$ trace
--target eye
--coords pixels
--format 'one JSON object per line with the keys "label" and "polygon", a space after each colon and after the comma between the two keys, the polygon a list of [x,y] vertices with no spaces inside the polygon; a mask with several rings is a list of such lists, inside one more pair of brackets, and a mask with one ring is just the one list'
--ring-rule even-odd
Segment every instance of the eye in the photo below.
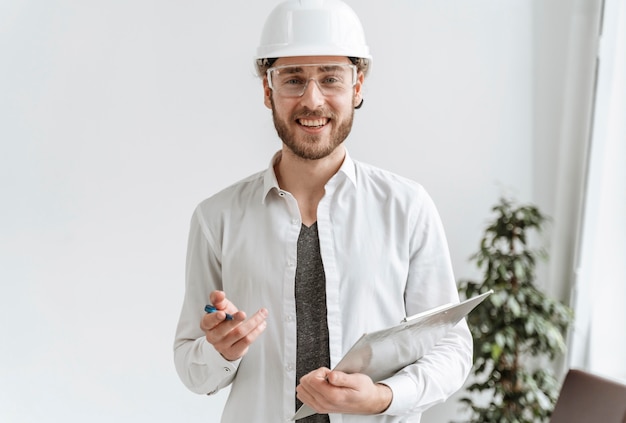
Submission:
{"label": "eye", "polygon": [[335,76],[327,76],[321,81],[325,84],[331,84],[329,85],[340,83],[341,81],[341,79],[339,77]]}
{"label": "eye", "polygon": [[293,77],[294,78],[287,78],[284,80],[282,82],[283,85],[301,85],[304,83],[302,79]]}

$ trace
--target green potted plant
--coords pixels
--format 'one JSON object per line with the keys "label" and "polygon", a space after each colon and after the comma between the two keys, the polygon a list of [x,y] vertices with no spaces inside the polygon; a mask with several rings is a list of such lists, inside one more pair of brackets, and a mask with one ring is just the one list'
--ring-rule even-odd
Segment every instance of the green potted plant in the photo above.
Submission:
{"label": "green potted plant", "polygon": [[533,233],[538,234],[542,232],[546,217],[533,205],[516,205],[511,200],[502,199],[492,210],[496,215],[486,228],[480,244],[480,249],[469,258],[482,271],[483,277],[481,281],[461,281],[459,290],[461,297],[469,298],[492,289],[494,293],[470,314],[467,320],[474,339],[474,366],[470,384],[467,389],[470,394],[460,400],[472,410],[471,422],[532,423],[546,421],[551,413],[559,393],[560,385],[549,363],[566,350],[564,335],[572,319],[572,310],[565,305],[549,298],[535,286],[535,270],[538,259],[547,257],[544,250],[530,246],[529,239]]}

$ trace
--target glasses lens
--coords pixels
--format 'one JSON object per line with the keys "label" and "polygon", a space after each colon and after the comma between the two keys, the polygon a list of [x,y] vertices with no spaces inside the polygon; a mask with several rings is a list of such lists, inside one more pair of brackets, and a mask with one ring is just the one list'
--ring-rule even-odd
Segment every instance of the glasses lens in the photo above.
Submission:
{"label": "glasses lens", "polygon": [[299,97],[304,93],[310,81],[313,80],[317,85],[324,96],[331,96],[341,94],[352,89],[356,82],[356,66],[349,64],[309,64],[305,65],[287,65],[268,69],[268,77],[271,88],[278,94],[284,97]]}

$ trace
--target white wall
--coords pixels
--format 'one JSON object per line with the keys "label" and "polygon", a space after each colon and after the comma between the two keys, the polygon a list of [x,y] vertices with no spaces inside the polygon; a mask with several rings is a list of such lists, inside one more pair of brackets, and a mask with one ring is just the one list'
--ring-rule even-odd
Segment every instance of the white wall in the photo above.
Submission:
{"label": "white wall", "polygon": [[[275,0],[225,2],[145,0],[81,1],[77,0],[21,1],[0,0],[0,285],[0,422],[196,422],[217,420],[225,395],[209,398],[189,393],[179,382],[173,368],[171,346],[183,291],[184,258],[189,217],[196,203],[230,183],[265,167],[279,145],[251,63],[263,21]],[[392,170],[421,182],[435,199],[447,230],[457,277],[474,277],[475,271],[466,260],[476,248],[491,206],[503,193],[527,202],[541,197],[532,175],[550,164],[533,162],[533,3],[524,0],[424,1],[413,0],[365,1],[351,0],[365,27],[375,59],[362,110],[357,112],[354,131],[347,144],[353,157]],[[427,413],[424,422],[447,422],[460,406],[454,400]]]}
{"label": "white wall", "polygon": [[626,384],[626,337],[613,335],[615,324],[622,326],[626,320],[626,309],[622,306],[626,300],[626,237],[615,234],[626,234],[626,156],[626,122],[623,118],[626,114],[626,46],[626,3],[622,0],[605,0],[604,5],[604,18],[602,24],[602,35],[597,47],[598,67],[597,91],[594,110],[588,159],[584,210],[581,221],[576,261],[575,281],[572,298],[576,319],[571,332],[568,364]]}

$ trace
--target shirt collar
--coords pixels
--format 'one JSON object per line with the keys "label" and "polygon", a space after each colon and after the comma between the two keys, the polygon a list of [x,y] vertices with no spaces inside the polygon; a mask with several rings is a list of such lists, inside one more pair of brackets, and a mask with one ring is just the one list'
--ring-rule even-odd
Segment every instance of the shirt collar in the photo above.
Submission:
{"label": "shirt collar", "polygon": [[[280,150],[274,154],[267,169],[264,174],[264,187],[262,199],[262,203],[265,203],[265,200],[269,192],[274,189],[278,192],[280,189],[275,172],[274,167],[280,160],[282,156],[282,151]],[[338,174],[342,174],[352,182],[353,186],[356,186],[356,177],[355,164],[346,148],[346,152],[344,160],[338,172],[331,180],[335,178]]]}
{"label": "shirt collar", "polygon": [[275,153],[271,160],[268,168],[264,174],[264,187],[262,199],[262,203],[265,203],[265,200],[269,192],[273,189],[280,190],[277,179],[274,169],[274,165],[280,161],[282,155],[282,151],[280,150]]}
{"label": "shirt collar", "polygon": [[351,158],[346,147],[346,154],[343,162],[338,172],[339,173],[343,173],[352,183],[355,188],[356,186],[356,176],[355,163]]}

